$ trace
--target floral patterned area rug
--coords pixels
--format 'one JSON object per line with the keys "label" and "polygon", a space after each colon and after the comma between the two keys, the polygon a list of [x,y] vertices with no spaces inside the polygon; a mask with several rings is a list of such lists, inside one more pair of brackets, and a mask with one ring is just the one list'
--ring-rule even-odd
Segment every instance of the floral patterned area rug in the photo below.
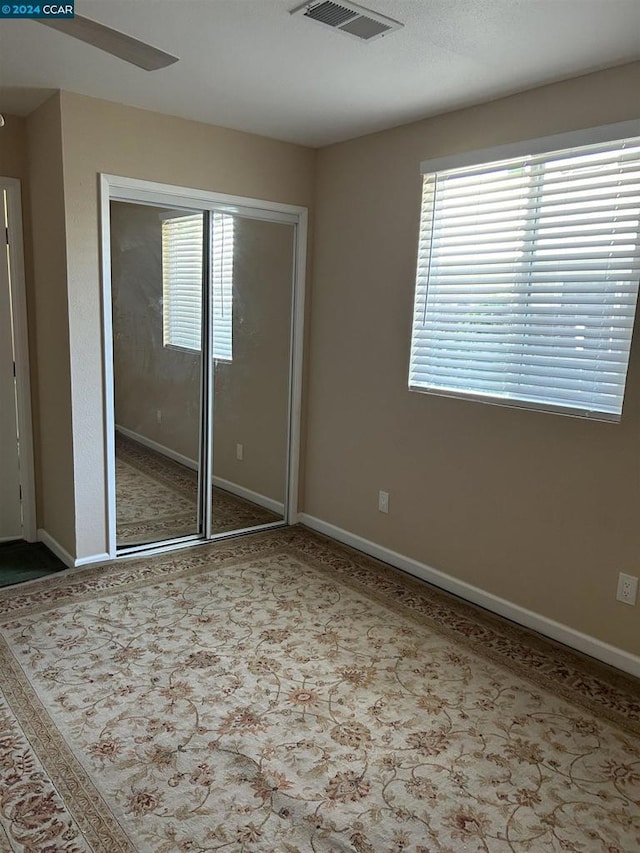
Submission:
{"label": "floral patterned area rug", "polygon": [[284,528],[155,557],[64,573],[0,592],[0,850],[41,852],[168,853],[175,851],[245,851],[249,853],[401,853],[546,853],[631,853],[640,849],[640,690],[637,682],[302,528]]}
{"label": "floral patterned area rug", "polygon": [[[197,498],[198,484],[196,472],[160,454],[117,432],[116,439],[116,527],[118,546],[127,546],[197,534]],[[212,521],[214,534],[278,521],[279,517],[267,509],[240,498],[215,486],[212,491]]]}

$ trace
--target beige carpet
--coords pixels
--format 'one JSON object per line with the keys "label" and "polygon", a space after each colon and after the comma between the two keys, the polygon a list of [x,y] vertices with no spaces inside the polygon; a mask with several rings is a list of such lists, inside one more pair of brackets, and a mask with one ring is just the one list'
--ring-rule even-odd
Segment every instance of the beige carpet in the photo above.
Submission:
{"label": "beige carpet", "polygon": [[414,851],[418,853],[634,853],[640,849],[640,693],[637,681],[595,664],[303,529],[289,527],[163,556],[75,572],[0,591],[0,849],[16,851],[130,851],[252,851],[266,853]]}
{"label": "beige carpet", "polygon": [[[118,433],[116,439],[116,537],[119,546],[128,546],[191,535],[197,533],[197,476],[196,472]],[[262,507],[215,487],[212,491],[213,533],[221,533],[281,520],[278,516]]]}

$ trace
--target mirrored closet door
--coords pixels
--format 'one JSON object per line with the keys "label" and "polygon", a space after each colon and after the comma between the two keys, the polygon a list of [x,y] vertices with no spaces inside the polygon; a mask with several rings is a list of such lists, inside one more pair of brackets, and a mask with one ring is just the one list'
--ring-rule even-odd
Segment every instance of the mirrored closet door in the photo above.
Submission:
{"label": "mirrored closet door", "polygon": [[199,491],[202,395],[201,317],[204,281],[202,251],[205,235],[205,214],[123,202],[111,202],[111,273],[115,440],[116,534],[118,549],[199,534],[202,530]]}
{"label": "mirrored closet door", "polygon": [[111,198],[109,207],[110,291],[113,379],[113,495],[116,551],[121,553],[199,541],[287,522],[293,482],[292,445],[295,422],[293,414],[296,260],[299,256],[297,216],[226,204],[209,204],[205,210],[151,203],[140,192],[141,198]]}
{"label": "mirrored closet door", "polygon": [[[250,527],[283,520],[287,487],[287,457],[289,422],[290,351],[291,331],[294,229],[292,225],[243,217],[214,214],[212,263],[213,271],[213,305],[212,332],[214,375],[213,392],[212,529],[214,533]],[[233,259],[224,256],[233,244]],[[218,290],[223,298],[216,298]]]}

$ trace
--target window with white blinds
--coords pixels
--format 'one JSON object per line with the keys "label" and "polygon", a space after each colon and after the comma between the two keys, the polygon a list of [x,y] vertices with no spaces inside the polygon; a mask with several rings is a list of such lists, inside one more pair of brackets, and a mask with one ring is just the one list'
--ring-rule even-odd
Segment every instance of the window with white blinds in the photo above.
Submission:
{"label": "window with white blinds", "polygon": [[[203,217],[200,213],[162,220],[163,289],[163,329],[164,345],[199,351],[201,347],[203,247]],[[232,322],[233,286],[234,221],[232,216],[219,213],[212,213],[213,229],[211,256],[213,355],[215,359],[232,360],[233,326]]]}
{"label": "window with white blinds", "polygon": [[640,137],[424,174],[409,383],[411,389],[619,421],[621,415],[640,275]]}

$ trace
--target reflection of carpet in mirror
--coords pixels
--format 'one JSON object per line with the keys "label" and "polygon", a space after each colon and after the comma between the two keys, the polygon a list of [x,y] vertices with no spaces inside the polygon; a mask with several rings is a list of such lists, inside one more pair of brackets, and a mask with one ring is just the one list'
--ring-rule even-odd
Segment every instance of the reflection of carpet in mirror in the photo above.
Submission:
{"label": "reflection of carpet in mirror", "polygon": [[[118,433],[116,439],[116,500],[117,518],[116,522],[117,542],[119,546],[133,545],[190,535],[197,532],[197,476],[196,472]],[[279,516],[266,509],[214,486],[213,491],[213,533],[220,533],[277,521]]]}

